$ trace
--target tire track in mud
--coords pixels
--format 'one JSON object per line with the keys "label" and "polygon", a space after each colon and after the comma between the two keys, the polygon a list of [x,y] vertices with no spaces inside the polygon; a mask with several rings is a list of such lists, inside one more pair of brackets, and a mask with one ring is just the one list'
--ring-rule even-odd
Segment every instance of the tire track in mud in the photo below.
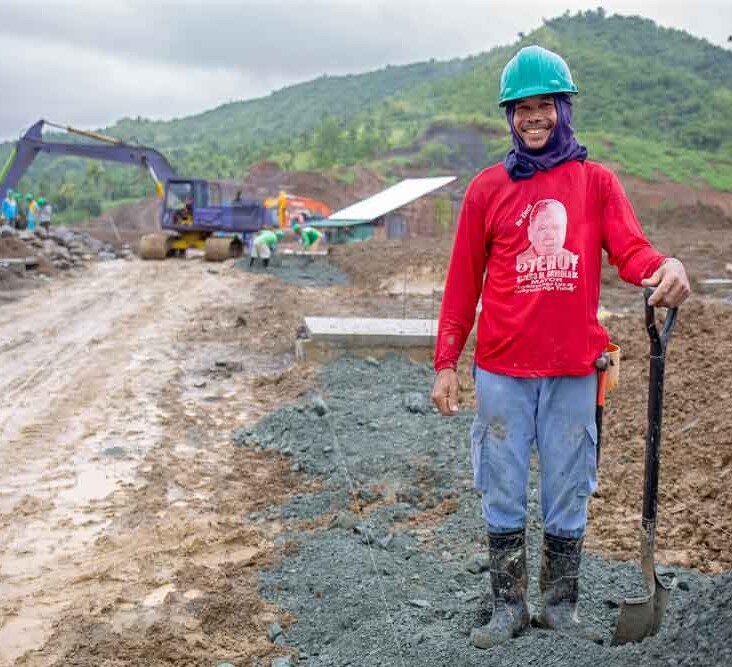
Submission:
{"label": "tire track in mud", "polygon": [[29,653],[15,664],[27,666],[113,664],[121,660],[128,664],[195,666],[251,655],[282,655],[282,650],[268,642],[266,629],[276,618],[274,609],[258,597],[255,567],[273,562],[288,544],[275,544],[280,529],[277,524],[254,528],[243,523],[244,513],[263,509],[299,490],[287,458],[269,453],[251,453],[231,447],[230,430],[270,409],[282,395],[275,385],[260,384],[260,378],[274,371],[296,384],[286,361],[274,362],[264,355],[251,354],[234,339],[222,344],[218,335],[199,323],[221,318],[220,306],[232,298],[223,292],[209,310],[217,311],[210,316],[205,310],[175,337],[176,370],[162,386],[157,399],[164,418],[158,443],[144,458],[134,487],[129,487],[94,505],[110,513],[111,523],[84,554],[62,565],[49,585],[64,587],[74,606],[63,614],[50,641],[41,649]]}
{"label": "tire track in mud", "polygon": [[[147,451],[160,444],[165,406],[159,405],[166,386],[179,375],[180,354],[175,350],[176,341],[192,316],[221,288],[221,279],[210,276],[201,263],[174,262],[163,265],[133,262],[102,264],[90,270],[90,276],[68,282],[15,304],[0,326],[0,340],[9,340],[0,358],[11,379],[2,387],[6,399],[0,409],[0,430],[4,433],[0,450],[0,602],[0,665],[5,665],[29,648],[38,648],[50,630],[54,619],[73,599],[72,590],[88,587],[87,578],[105,580],[107,570],[121,559],[127,562],[137,549],[133,545],[110,564],[98,563],[93,544],[124,507],[125,484],[130,484]],[[17,335],[18,327],[31,332],[24,342]],[[169,282],[177,286],[175,299],[170,299]]]}

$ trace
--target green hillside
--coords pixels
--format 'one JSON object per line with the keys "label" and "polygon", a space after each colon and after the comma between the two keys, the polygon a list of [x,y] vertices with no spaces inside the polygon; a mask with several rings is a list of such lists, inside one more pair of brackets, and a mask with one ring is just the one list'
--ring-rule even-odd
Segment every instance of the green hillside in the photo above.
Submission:
{"label": "green hillside", "polygon": [[[637,17],[608,17],[600,10],[556,17],[516,43],[468,58],[392,67],[361,75],[322,78],[283,89],[261,99],[228,104],[200,115],[164,122],[125,118],[103,132],[151,146],[163,151],[181,174],[212,178],[241,176],[251,164],[262,159],[274,159],[287,169],[329,169],[367,163],[388,176],[395,167],[408,166],[471,173],[502,158],[509,145],[505,117],[495,103],[501,69],[518,47],[536,43],[560,52],[570,65],[581,94],[575,99],[574,128],[593,158],[612,162],[622,171],[648,179],[667,179],[723,190],[732,190],[732,137],[723,131],[724,115],[719,111],[732,105],[732,53],[681,31],[660,28],[649,20]],[[152,193],[143,171],[67,159],[45,159],[34,166],[22,185],[48,193],[69,210],[69,216],[98,208],[101,202]],[[0,147],[0,159],[10,151],[7,145]]]}

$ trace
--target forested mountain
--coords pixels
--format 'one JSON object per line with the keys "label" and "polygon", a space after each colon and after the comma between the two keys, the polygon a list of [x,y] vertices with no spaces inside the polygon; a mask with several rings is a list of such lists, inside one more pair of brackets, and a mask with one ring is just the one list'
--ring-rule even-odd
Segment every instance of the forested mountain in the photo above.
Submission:
{"label": "forested mountain", "polygon": [[[607,16],[600,10],[556,17],[515,43],[468,58],[391,67],[365,74],[339,77],[323,76],[313,81],[285,88],[260,99],[231,103],[196,116],[164,122],[125,118],[102,132],[157,148],[167,155],[180,174],[210,178],[239,178],[253,162],[272,158],[288,169],[332,169],[367,163],[387,175],[398,165],[471,173],[501,158],[509,144],[505,118],[496,103],[500,71],[510,57],[522,46],[536,43],[561,53],[569,63],[580,92],[574,103],[574,128],[594,159],[610,161],[623,171],[649,179],[663,178],[732,191],[732,141],[724,111],[732,106],[732,53],[681,31],[662,28],[641,17]],[[136,197],[153,191],[143,171],[76,160],[40,159],[21,185],[46,192],[63,206],[92,212],[104,200]],[[1,147],[0,159],[10,151],[7,144]]]}

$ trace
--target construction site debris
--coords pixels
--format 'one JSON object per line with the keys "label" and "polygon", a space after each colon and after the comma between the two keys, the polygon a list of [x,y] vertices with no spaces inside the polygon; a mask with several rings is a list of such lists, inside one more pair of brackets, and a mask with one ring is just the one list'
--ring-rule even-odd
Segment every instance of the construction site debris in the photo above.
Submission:
{"label": "construction site debris", "polygon": [[4,224],[0,229],[0,270],[9,269],[24,275],[29,271],[34,271],[47,276],[56,272],[80,267],[91,260],[106,260],[132,256],[132,251],[128,248],[116,249],[112,246],[97,240],[87,234],[63,227],[52,227],[47,233],[42,227],[35,230],[18,230]]}

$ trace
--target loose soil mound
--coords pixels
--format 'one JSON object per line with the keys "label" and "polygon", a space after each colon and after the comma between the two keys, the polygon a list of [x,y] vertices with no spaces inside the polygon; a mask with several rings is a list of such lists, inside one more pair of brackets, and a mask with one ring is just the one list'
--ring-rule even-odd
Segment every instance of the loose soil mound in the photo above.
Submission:
{"label": "loose soil mound", "polygon": [[290,194],[300,195],[319,200],[329,205],[334,211],[349,205],[362,198],[376,193],[385,187],[384,182],[376,173],[366,167],[353,167],[342,179],[333,174],[313,171],[287,171],[282,169],[275,162],[261,162],[251,168],[240,184],[247,196],[262,198],[275,196],[283,190]]}
{"label": "loose soil mound", "polygon": [[375,240],[333,247],[329,259],[337,266],[349,274],[355,285],[373,288],[387,284],[391,278],[402,277],[407,272],[407,283],[414,282],[418,279],[426,280],[430,279],[441,288],[448,265],[452,244],[452,238],[446,237],[438,239],[420,237],[402,240],[382,241]]}
{"label": "loose soil mound", "polygon": [[22,241],[19,239],[11,237],[0,239],[0,258],[23,258],[33,256],[33,250]]}
{"label": "loose soil mound", "polygon": [[151,198],[135,204],[119,206],[109,209],[97,218],[74,225],[74,229],[85,232],[102,241],[118,247],[128,245],[138,251],[140,237],[146,234],[160,232],[160,200]]}
{"label": "loose soil mound", "polygon": [[[659,556],[662,562],[696,567],[703,571],[717,573],[732,568],[732,534],[726,529],[732,509],[730,433],[732,429],[732,389],[721,373],[720,361],[732,354],[732,339],[728,334],[732,326],[732,309],[728,305],[691,302],[680,309],[678,323],[667,350],[659,511]],[[642,317],[642,304],[638,303],[635,315],[610,319],[605,325],[622,349],[621,384],[609,398],[605,421],[605,451],[601,465],[599,497],[593,502],[589,544],[616,558],[633,558],[637,547],[637,528],[640,515],[646,419],[649,344]]]}

